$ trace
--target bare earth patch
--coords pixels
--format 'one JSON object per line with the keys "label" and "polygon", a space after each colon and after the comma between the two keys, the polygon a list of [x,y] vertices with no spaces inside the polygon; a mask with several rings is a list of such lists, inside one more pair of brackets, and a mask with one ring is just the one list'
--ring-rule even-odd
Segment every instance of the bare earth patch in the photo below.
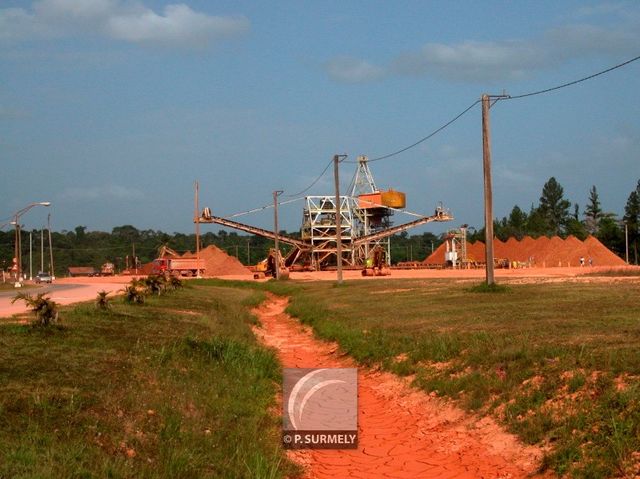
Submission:
{"label": "bare earth patch", "polygon": [[[305,478],[404,478],[427,477],[450,478],[522,478],[535,476],[543,454],[539,448],[523,445],[512,435],[505,432],[490,418],[473,417],[456,407],[409,386],[406,381],[389,373],[358,368],[359,392],[358,401],[359,445],[357,450],[306,450],[289,452],[290,458],[305,468]],[[286,298],[269,296],[268,300],[253,312],[259,317],[262,327],[253,329],[259,339],[265,344],[275,349],[284,367],[355,367],[353,360],[342,354],[336,344],[315,340],[309,327],[302,326],[284,312],[288,302]]]}

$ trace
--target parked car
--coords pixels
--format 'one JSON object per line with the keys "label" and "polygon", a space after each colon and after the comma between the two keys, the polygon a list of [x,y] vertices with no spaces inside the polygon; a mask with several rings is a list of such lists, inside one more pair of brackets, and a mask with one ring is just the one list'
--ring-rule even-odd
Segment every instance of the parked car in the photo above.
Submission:
{"label": "parked car", "polygon": [[35,279],[35,283],[52,283],[53,279],[51,275],[48,273],[43,272],[39,272],[36,276]]}

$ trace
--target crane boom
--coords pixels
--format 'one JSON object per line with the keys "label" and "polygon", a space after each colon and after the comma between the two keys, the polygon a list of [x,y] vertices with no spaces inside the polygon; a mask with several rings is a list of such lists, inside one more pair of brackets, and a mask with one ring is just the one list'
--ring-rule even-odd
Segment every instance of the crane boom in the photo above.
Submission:
{"label": "crane boom", "polygon": [[[275,239],[276,236],[274,232],[260,228],[244,224],[224,218],[212,215],[209,208],[205,208],[200,218],[194,219],[194,222],[207,223],[214,223],[246,232],[271,239]],[[279,234],[277,235],[278,241],[295,246],[301,249],[309,249],[309,245],[303,241]]]}
{"label": "crane boom", "polygon": [[356,238],[353,242],[354,247],[370,242],[379,240],[400,232],[431,222],[451,221],[454,218],[449,213],[443,210],[437,209],[435,214],[431,216],[420,218],[414,221],[393,227],[374,233]]}

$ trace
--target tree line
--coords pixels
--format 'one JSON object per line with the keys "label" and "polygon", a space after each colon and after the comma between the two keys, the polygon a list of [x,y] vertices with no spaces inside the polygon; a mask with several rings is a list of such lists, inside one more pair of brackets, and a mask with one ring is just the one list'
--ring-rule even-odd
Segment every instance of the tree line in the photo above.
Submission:
{"label": "tree line", "polygon": [[[638,180],[636,187],[629,195],[621,219],[616,213],[604,211],[601,205],[597,188],[594,184],[589,191],[588,200],[584,209],[581,213],[578,203],[573,203],[564,197],[564,190],[555,177],[551,177],[543,186],[538,206],[532,204],[528,212],[515,205],[508,216],[494,222],[494,235],[505,242],[510,236],[521,240],[526,234],[535,238],[542,236],[559,236],[565,238],[572,235],[583,241],[589,234],[594,236],[615,253],[624,258],[626,250],[625,226],[628,234],[630,261],[638,265],[640,204],[640,180]],[[470,229],[469,240],[484,240],[484,228],[478,230]]]}
{"label": "tree line", "polygon": [[[572,234],[583,241],[588,235],[593,235],[614,252],[624,258],[625,254],[625,224],[628,231],[630,262],[637,264],[640,239],[640,179],[635,189],[629,194],[622,218],[611,212],[603,211],[595,184],[591,187],[587,204],[582,213],[577,203],[572,203],[564,197],[564,189],[552,176],[543,186],[538,206],[532,204],[528,212],[515,205],[508,216],[494,221],[495,236],[504,241],[513,236],[520,239],[527,235],[534,237],[559,235],[564,238]],[[55,275],[64,277],[69,266],[92,266],[96,268],[107,262],[114,263],[119,271],[128,267],[135,267],[135,260],[140,264],[148,263],[157,257],[159,248],[165,245],[181,253],[195,250],[195,234],[176,233],[170,234],[156,230],[140,230],[131,225],[113,227],[112,232],[90,231],[84,226],[78,226],[72,231],[52,232],[52,239]],[[201,246],[214,245],[245,264],[254,264],[266,257],[274,242],[263,237],[221,230],[216,233],[208,232],[201,235]],[[406,261],[422,261],[442,243],[444,235],[435,235],[429,232],[410,236],[406,231],[391,237],[391,263]],[[32,271],[35,276],[42,262],[45,271],[49,271],[49,253],[47,235],[45,234],[44,257],[41,261],[40,230],[26,231],[22,230],[22,270],[29,274],[29,237],[31,232],[32,242]],[[15,236],[13,231],[0,231],[0,265],[4,271],[11,267],[14,254]],[[484,228],[477,229],[470,226],[468,236],[469,241],[484,240]],[[290,236],[299,237],[298,231]]]}

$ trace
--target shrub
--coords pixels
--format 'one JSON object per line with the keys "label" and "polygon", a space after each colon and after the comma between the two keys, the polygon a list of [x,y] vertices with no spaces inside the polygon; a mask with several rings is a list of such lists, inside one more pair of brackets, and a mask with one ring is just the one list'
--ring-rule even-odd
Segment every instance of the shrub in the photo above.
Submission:
{"label": "shrub", "polygon": [[29,294],[23,293],[18,293],[12,300],[12,304],[21,299],[29,307],[36,317],[36,322],[45,327],[58,321],[58,315],[57,304],[43,293],[40,293],[34,297]]}
{"label": "shrub", "polygon": [[125,302],[136,304],[143,304],[145,299],[145,289],[140,280],[132,279],[129,285],[123,289]]}
{"label": "shrub", "polygon": [[97,297],[95,303],[97,309],[102,310],[106,310],[110,309],[111,305],[110,304],[110,298],[107,297],[109,293],[104,290],[97,292]]}
{"label": "shrub", "polygon": [[175,276],[171,276],[168,281],[168,287],[173,290],[177,290],[180,289],[184,286],[182,281],[179,277]]}
{"label": "shrub", "polygon": [[150,275],[142,281],[147,293],[151,294],[160,295],[165,291],[167,281],[165,277],[160,275]]}

